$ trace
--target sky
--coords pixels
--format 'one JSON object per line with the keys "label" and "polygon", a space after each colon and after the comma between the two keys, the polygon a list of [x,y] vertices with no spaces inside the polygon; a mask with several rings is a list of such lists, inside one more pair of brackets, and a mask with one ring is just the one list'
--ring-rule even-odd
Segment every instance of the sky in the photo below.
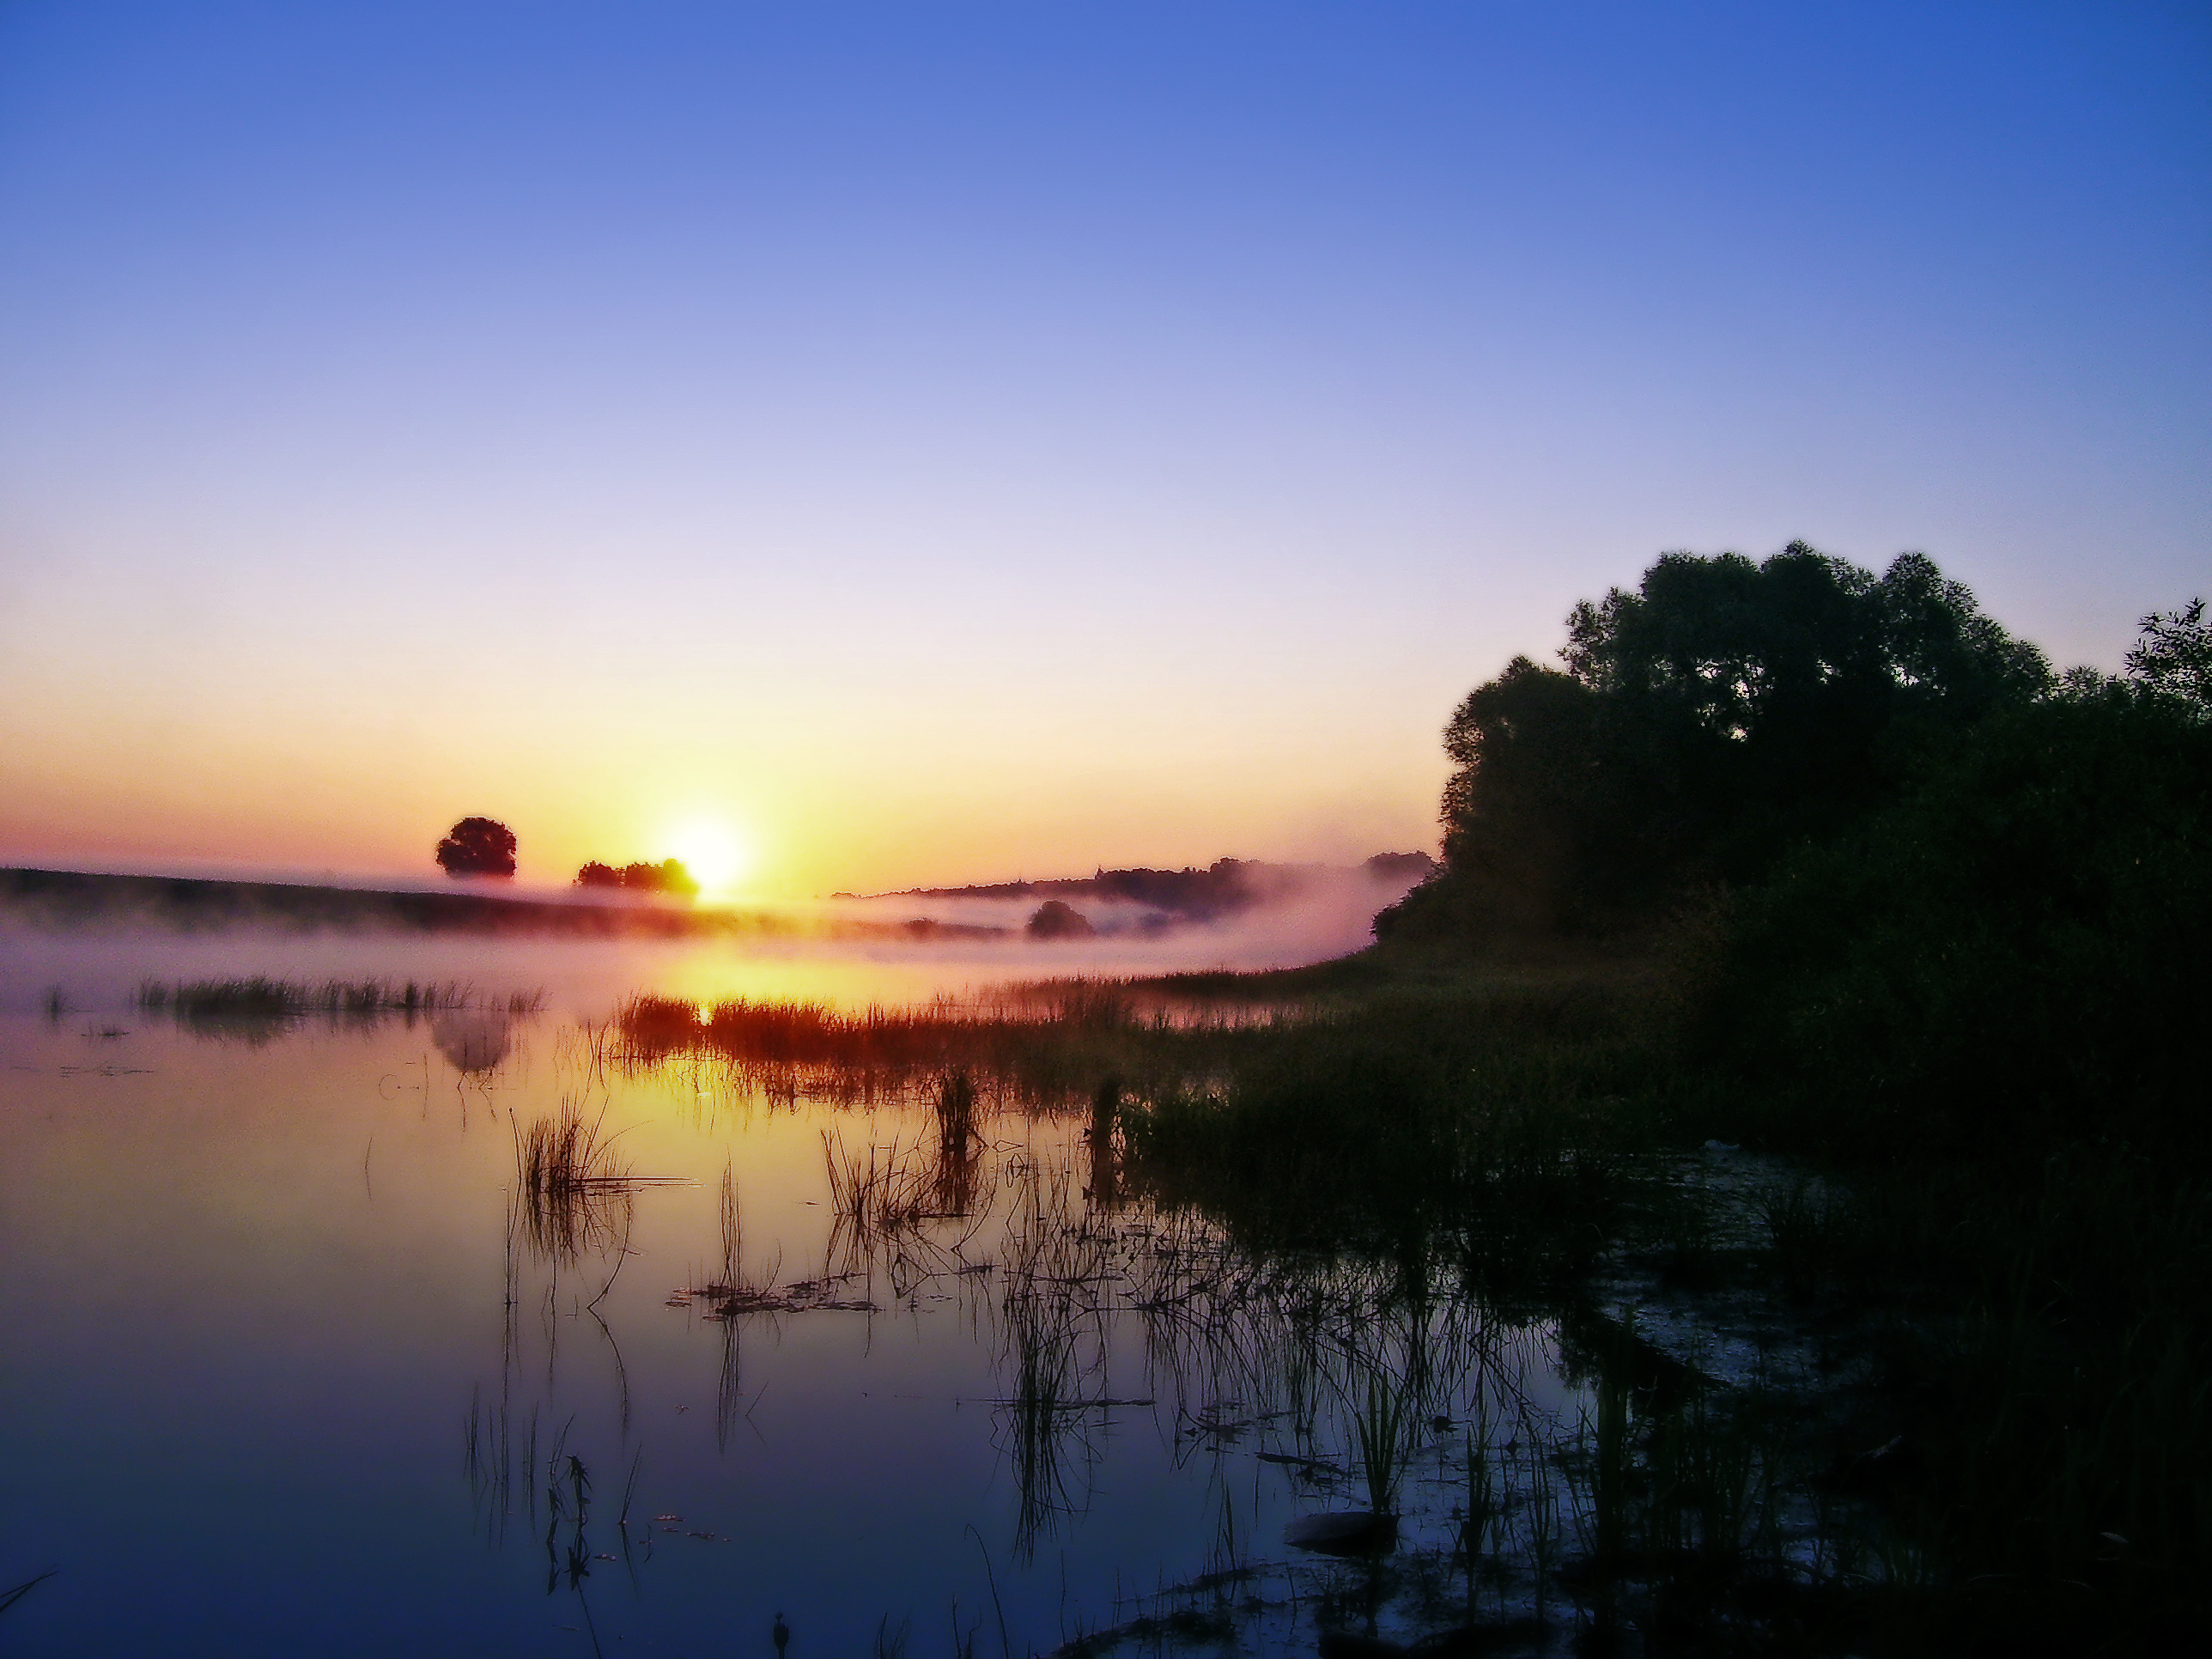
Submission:
{"label": "sky", "polygon": [[2140,615],[2212,590],[2212,7],[2127,3],[1690,4],[562,3],[557,0],[381,0],[376,4],[0,3],[0,863],[432,876],[431,847],[465,813],[513,825],[526,882],[563,883],[580,863],[735,849],[744,891],[781,896],[1248,858],[1341,861],[1435,842],[1441,727],[1456,701],[1515,653],[1555,651],[1566,611],[1674,549],[1768,554],[1796,538],[1872,568],[1921,549],[2058,661],[2118,667]]}

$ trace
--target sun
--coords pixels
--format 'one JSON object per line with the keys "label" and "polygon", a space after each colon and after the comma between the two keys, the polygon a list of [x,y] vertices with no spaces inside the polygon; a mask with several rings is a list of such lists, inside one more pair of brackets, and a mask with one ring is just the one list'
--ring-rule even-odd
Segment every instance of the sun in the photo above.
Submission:
{"label": "sun", "polygon": [[705,893],[722,892],[747,872],[752,861],[748,848],[726,825],[714,822],[696,821],[682,825],[666,839],[671,852],[684,866]]}

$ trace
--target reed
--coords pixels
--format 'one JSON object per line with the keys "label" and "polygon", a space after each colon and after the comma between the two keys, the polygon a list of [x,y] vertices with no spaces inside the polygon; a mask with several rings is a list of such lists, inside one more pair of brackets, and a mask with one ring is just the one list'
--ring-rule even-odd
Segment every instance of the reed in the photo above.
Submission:
{"label": "reed", "polygon": [[564,1262],[617,1247],[629,1231],[633,1194],[642,1187],[672,1183],[677,1178],[639,1176],[615,1153],[611,1138],[604,1133],[605,1113],[587,1117],[577,1102],[565,1098],[555,1115],[523,1127],[510,1121],[514,1133],[516,1206],[526,1237],[539,1258]]}
{"label": "reed", "polygon": [[[1391,1508],[1407,1465],[1392,1449],[1443,1377],[1496,1375],[1493,1326],[1580,1321],[1591,1267],[1630,1255],[1686,1297],[1765,1297],[1760,1319],[1820,1322],[1853,1387],[1797,1393],[1656,1382],[1634,1371],[1632,1330],[1594,1353],[1589,1405],[1571,1426],[1524,1421],[1468,1437],[1466,1572],[1505,1589],[1571,1595],[1606,1628],[1649,1625],[1680,1650],[1796,1629],[1810,1650],[1853,1650],[1882,1631],[1929,1652],[2059,1639],[2078,1652],[2161,1650],[2212,1616],[2200,1564],[2212,1556],[2212,1186],[2163,1143],[2054,1139],[2033,1121],[1939,1155],[1877,1157],[1813,1096],[1747,1102],[1678,1041],[1679,988],[1631,975],[1581,983],[1542,976],[1351,981],[1324,994],[1231,1005],[1231,983],[1184,988],[1220,1002],[1178,1011],[1152,987],[1090,985],[993,1005],[848,1013],[802,1005],[629,1004],[610,1041],[628,1064],[682,1054],[820,1099],[900,1099],[936,1115],[912,1147],[824,1147],[839,1221],[888,1261],[924,1261],[933,1223],[971,1209],[963,1168],[993,1112],[1018,1102],[1090,1114],[1088,1200],[1024,1187],[1000,1258],[1008,1455],[1040,1528],[1071,1498],[1078,1419],[1107,1305],[1139,1315],[1154,1381],[1200,1437],[1294,1423],[1280,1460]],[[1723,1227],[1706,1193],[1679,1190],[1654,1152],[1753,1135],[1802,1161]],[[1109,1263],[1097,1242],[1109,1224],[1145,1241]]]}
{"label": "reed", "polygon": [[602,1048],[614,1065],[643,1067],[675,1057],[720,1063],[738,1083],[774,1097],[944,1105],[944,1089],[954,1079],[964,1079],[975,1119],[998,1105],[1057,1106],[1093,1096],[1103,1079],[1116,1075],[1157,1080],[1216,1070],[1263,1042],[1267,1023],[1226,1011],[1177,1012],[1156,999],[1150,1006],[1114,984],[1073,980],[972,1004],[940,1000],[917,1008],[845,1011],[815,1003],[726,1000],[708,1007],[658,996],[632,998],[618,1009]]}
{"label": "reed", "polygon": [[3,1613],[13,1607],[40,1585],[57,1575],[59,1568],[51,1568],[29,1579],[0,1592],[0,1613]]}
{"label": "reed", "polygon": [[1410,1414],[1403,1391],[1378,1367],[1366,1372],[1364,1397],[1354,1422],[1359,1464],[1370,1512],[1378,1516],[1395,1516],[1398,1487],[1411,1449],[1407,1432]]}
{"label": "reed", "polygon": [[167,1014],[188,1029],[217,1029],[228,1025],[281,1024],[318,1016],[334,1022],[371,1022],[388,1017],[473,1008],[524,1017],[541,1012],[546,1001],[543,990],[492,994],[456,981],[388,981],[380,979],[302,981],[255,975],[221,979],[167,981],[151,978],[141,981],[134,1000],[148,1014]]}

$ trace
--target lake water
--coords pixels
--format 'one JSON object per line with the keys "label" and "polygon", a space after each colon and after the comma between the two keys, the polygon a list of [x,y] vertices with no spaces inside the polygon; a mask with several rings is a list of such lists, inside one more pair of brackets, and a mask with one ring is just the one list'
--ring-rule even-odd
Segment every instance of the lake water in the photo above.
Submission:
{"label": "lake water", "polygon": [[[1460,1582],[1450,1551],[1469,1492],[1469,1454],[1511,1473],[1583,1411],[1542,1320],[1498,1321],[1420,1263],[1260,1255],[1129,1195],[1079,1103],[980,1097],[972,1133],[948,1142],[942,1079],[916,1079],[857,1105],[809,1097],[700,1059],[619,1065],[589,1032],[628,991],[814,997],[850,1006],[987,989],[1006,960],[441,945],[359,940],[216,942],[18,940],[0,996],[0,1590],[56,1570],[0,1617],[10,1654],[766,1654],[780,1613],[793,1655],[1038,1655],[1102,1632],[1130,1653],[1176,1646],[1310,1652],[1323,1626],[1404,1634],[1463,1621],[1469,1593],[1509,1612],[1514,1587]],[[516,1020],[481,1012],[192,1029],[131,1006],[137,980],[221,971],[411,975],[550,989],[544,1011]],[[1285,1544],[1296,1519],[1367,1507],[1359,1421],[1381,1411],[1398,1462],[1396,1548],[1350,1562]],[[596,1133],[605,1154],[557,1192],[534,1189],[522,1166],[531,1136],[568,1121]],[[1525,1498],[1506,1527],[1564,1529],[1566,1498]]]}

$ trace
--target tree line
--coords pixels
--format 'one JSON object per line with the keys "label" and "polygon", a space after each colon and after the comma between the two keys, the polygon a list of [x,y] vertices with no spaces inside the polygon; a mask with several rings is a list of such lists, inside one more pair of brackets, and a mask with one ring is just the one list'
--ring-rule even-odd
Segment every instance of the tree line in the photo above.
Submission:
{"label": "tree line", "polygon": [[1999,1120],[2159,1117],[2167,1129],[2202,1088],[2192,1031],[2206,988],[2212,902],[2212,641],[2203,600],[2145,617],[2123,674],[2054,671],[2039,648],[2011,635],[1923,554],[1905,554],[1880,575],[1797,542],[1769,559],[1666,554],[1637,586],[1573,607],[1558,667],[1517,657],[1462,701],[1444,731],[1454,771],[1443,796],[1443,868],[1376,921],[1389,943],[1492,952],[1667,939],[1695,959],[1705,1056],[1773,1087],[1847,1100],[1865,1131],[1978,1136]]}
{"label": "tree line", "polygon": [[[515,875],[518,840],[514,831],[502,823],[485,817],[467,817],[457,822],[434,850],[436,861],[451,877],[511,878]],[[584,864],[573,884],[580,888],[659,894],[687,898],[696,897],[702,888],[681,861],[672,857],[658,863],[638,861],[619,867],[596,860]]]}
{"label": "tree line", "polygon": [[599,861],[587,862],[580,869],[574,884],[585,889],[608,889],[695,897],[702,888],[681,861],[672,857],[656,864],[640,860],[618,868]]}

